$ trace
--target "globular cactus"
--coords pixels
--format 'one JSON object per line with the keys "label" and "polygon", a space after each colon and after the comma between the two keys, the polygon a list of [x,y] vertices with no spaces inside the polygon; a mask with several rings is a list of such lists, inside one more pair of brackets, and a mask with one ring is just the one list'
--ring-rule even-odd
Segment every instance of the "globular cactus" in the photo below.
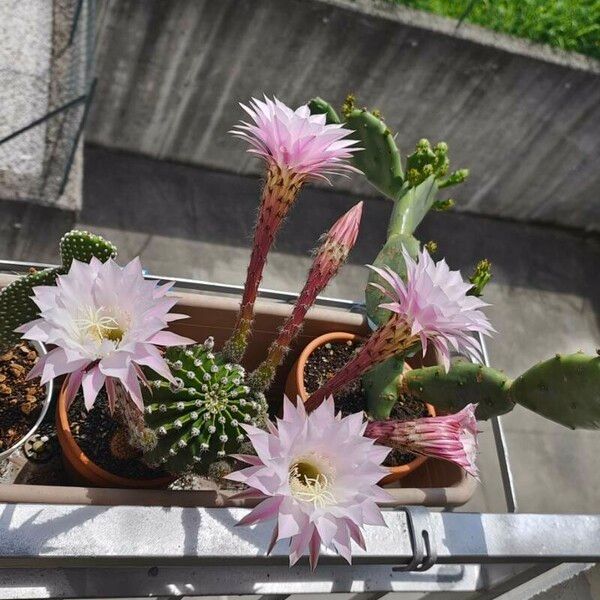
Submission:
{"label": "globular cactus", "polygon": [[190,470],[203,474],[207,473],[212,464],[239,450],[240,445],[248,438],[240,424],[261,425],[266,417],[267,405],[263,394],[253,393],[245,383],[245,371],[240,365],[228,363],[220,354],[213,352],[215,342],[209,337],[203,344],[182,348],[170,348],[166,353],[166,360],[175,378],[175,385],[161,378],[149,380],[150,391],[145,394],[145,418],[147,426],[156,434],[156,446],[143,455],[149,464],[162,466],[166,470],[173,473],[179,473]]}
{"label": "globular cactus", "polygon": [[[404,278],[406,270],[402,253],[403,247],[415,258],[421,245],[414,235],[415,230],[429,210],[447,210],[453,206],[453,200],[435,200],[440,188],[447,187],[464,181],[469,173],[465,169],[449,174],[448,146],[443,141],[432,147],[428,140],[423,139],[419,141],[414,152],[406,158],[406,175],[403,170],[401,156],[393,134],[377,112],[356,108],[354,96],[349,96],[341,109],[345,122],[354,132],[353,137],[358,140],[362,151],[355,154],[352,159],[353,165],[362,171],[369,182],[385,196],[394,202],[385,244],[372,264],[378,267],[388,266]],[[363,386],[366,395],[369,412],[383,419],[388,416],[392,406],[398,377],[402,374],[403,362],[396,359],[388,364],[382,363],[363,376]],[[389,312],[378,308],[384,301],[382,291],[368,284],[366,290],[366,307],[370,323],[376,327],[383,325],[389,317]],[[310,112],[326,115],[328,122],[335,123],[343,122],[332,107],[320,97],[309,101]],[[384,284],[378,274],[370,272],[369,283]]]}
{"label": "globular cactus", "polygon": [[481,420],[508,413],[517,403],[544,417],[570,428],[600,429],[600,357],[587,355],[580,352],[569,355],[559,355],[537,364],[513,381],[500,371],[464,361],[454,363],[447,373],[440,367],[430,367],[409,371],[404,374],[399,391],[433,405],[442,412],[457,412],[470,403],[478,403],[476,417]]}
{"label": "globular cactus", "polygon": [[31,299],[34,287],[42,285],[54,285],[57,276],[68,272],[74,258],[82,262],[89,262],[93,256],[104,262],[110,258],[115,258],[117,254],[117,249],[112,243],[97,235],[84,231],[73,230],[65,234],[60,241],[61,266],[32,272],[14,281],[0,292],[0,347],[16,343],[20,338],[20,334],[13,332],[17,327],[35,319],[39,313],[39,308]]}

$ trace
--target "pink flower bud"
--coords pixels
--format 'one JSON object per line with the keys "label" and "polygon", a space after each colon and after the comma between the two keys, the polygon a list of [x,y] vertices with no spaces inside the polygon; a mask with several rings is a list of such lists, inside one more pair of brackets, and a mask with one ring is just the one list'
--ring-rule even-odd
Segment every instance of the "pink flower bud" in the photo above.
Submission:
{"label": "pink flower bud", "polygon": [[325,243],[321,246],[321,250],[330,252],[330,248],[339,248],[347,254],[354,245],[356,241],[358,233],[362,215],[363,202],[361,201],[341,217],[330,229],[325,238]]}
{"label": "pink flower bud", "polygon": [[357,238],[361,219],[363,202],[359,202],[338,220],[324,236],[321,244],[317,251],[306,282],[297,300],[292,313],[283,326],[277,338],[270,346],[267,358],[261,364],[250,376],[251,385],[256,389],[264,390],[269,386],[291,343],[301,328],[306,313],[314,303],[317,297],[336,274],[341,266],[345,261]]}
{"label": "pink flower bud", "polygon": [[457,464],[474,477],[478,478],[478,472],[476,464],[477,448],[477,425],[475,417],[476,404],[469,404],[458,413],[445,416],[427,417],[409,421],[400,421],[394,420],[373,422],[368,424],[365,436],[376,439],[382,444],[430,457],[443,459]]}

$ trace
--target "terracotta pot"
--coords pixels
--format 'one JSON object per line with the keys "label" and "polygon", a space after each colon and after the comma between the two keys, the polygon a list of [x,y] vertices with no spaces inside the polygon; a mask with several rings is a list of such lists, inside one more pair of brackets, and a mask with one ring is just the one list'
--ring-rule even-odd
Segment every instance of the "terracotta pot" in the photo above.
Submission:
{"label": "terracotta pot", "polygon": [[93,487],[119,488],[156,489],[166,488],[174,480],[174,476],[167,476],[150,479],[135,479],[119,476],[109,472],[96,464],[80,449],[71,432],[68,420],[64,384],[57,401],[56,418],[57,437],[62,450],[63,462],[66,469],[75,482],[89,485]]}
{"label": "terracotta pot", "polygon": [[[288,375],[285,388],[286,394],[290,399],[294,399],[299,396],[305,403],[309,396],[304,385],[304,370],[309,356],[319,347],[327,343],[352,341],[359,342],[364,338],[355,334],[342,332],[332,332],[320,336],[312,340],[304,349],[294,364]],[[388,467],[390,474],[385,477],[381,480],[381,484],[389,484],[398,481],[414,471],[425,463],[428,459],[423,456],[419,456],[411,462],[400,466]],[[427,410],[431,416],[435,416],[435,410],[433,406],[426,404]],[[409,369],[412,368],[406,364],[404,368]]]}

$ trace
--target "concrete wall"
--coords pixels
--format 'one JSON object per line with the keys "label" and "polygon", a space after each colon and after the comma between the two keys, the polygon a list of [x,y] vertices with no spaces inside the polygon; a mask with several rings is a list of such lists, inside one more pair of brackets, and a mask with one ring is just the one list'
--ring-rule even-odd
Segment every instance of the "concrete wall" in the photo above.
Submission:
{"label": "concrete wall", "polygon": [[[411,11],[385,8],[370,0],[144,0],[99,1],[97,68],[99,83],[86,138],[100,145],[139,152],[155,157],[225,169],[240,173],[256,172],[261,167],[244,153],[244,146],[225,132],[243,115],[236,102],[267,92],[295,105],[317,94],[339,104],[349,90],[357,94],[360,101],[381,109],[405,152],[422,136],[449,141],[456,167],[471,167],[472,180],[457,192],[459,209],[526,220],[535,220],[600,230],[600,170],[596,169],[600,146],[600,64],[576,55],[561,54],[465,25],[455,37],[453,22]],[[372,194],[358,179],[335,185]]]}
{"label": "concrete wall", "polygon": [[[86,42],[88,38],[91,2],[83,2],[72,45],[68,46],[77,4],[76,0],[6,0],[0,3],[0,139],[4,138],[71,101],[87,91],[88,58]],[[77,148],[66,186],[60,195],[62,184],[84,108],[79,104],[45,121],[0,145],[0,198],[10,200],[25,200],[74,210],[81,208],[82,192],[82,147]]]}

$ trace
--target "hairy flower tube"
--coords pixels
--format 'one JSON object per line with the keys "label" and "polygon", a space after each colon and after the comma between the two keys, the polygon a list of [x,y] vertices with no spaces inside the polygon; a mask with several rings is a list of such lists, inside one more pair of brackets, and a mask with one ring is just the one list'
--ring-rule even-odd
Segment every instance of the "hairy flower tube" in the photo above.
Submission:
{"label": "hairy flower tube", "polygon": [[93,257],[89,263],[73,260],[68,273],[57,278],[55,286],[38,286],[33,289],[33,300],[40,309],[40,317],[16,329],[26,339],[40,341],[56,347],[41,358],[29,374],[28,378],[40,377],[42,384],[66,373],[65,386],[68,404],[72,401],[78,389],[83,388],[85,407],[91,409],[100,390],[105,384],[110,405],[113,410],[117,397],[114,384],[121,383],[139,410],[143,410],[140,382],[145,380],[141,367],[148,367],[170,380],[174,380],[157,346],[188,345],[192,340],[164,330],[171,321],[186,317],[178,314],[167,314],[177,301],[165,295],[173,284],[158,285],[144,279],[139,258],[134,259],[124,267],[120,267],[111,258],[104,263]]}
{"label": "hairy flower tube", "polygon": [[389,447],[397,448],[426,456],[443,459],[457,464],[474,477],[478,477],[476,462],[478,445],[477,440],[478,429],[475,414],[476,404],[469,404],[457,413],[444,416],[426,417],[408,421],[389,420],[372,422],[367,425],[365,435],[375,439]]}
{"label": "hairy flower tube", "polygon": [[351,563],[351,539],[364,549],[365,542],[361,531],[364,525],[386,525],[376,501],[389,501],[389,495],[376,484],[388,471],[380,465],[390,450],[363,436],[365,429],[362,413],[350,415],[344,418],[335,414],[333,398],[329,398],[313,413],[307,414],[301,402],[295,407],[288,399],[284,400],[283,419],[277,419],[277,424],[268,423],[269,431],[245,426],[257,455],[235,455],[250,466],[226,476],[231,480],[243,483],[252,488],[239,496],[263,497],[263,501],[239,522],[240,526],[276,519],[270,551],[278,540],[290,538],[290,565],[294,564],[309,549],[311,567],[316,568],[321,544],[334,549]]}
{"label": "hairy flower tube", "polygon": [[481,356],[480,342],[473,334],[480,333],[488,335],[494,330],[481,308],[487,306],[482,300],[468,293],[472,286],[464,282],[459,271],[451,271],[444,260],[434,263],[426,249],[421,251],[417,261],[413,260],[404,248],[403,255],[406,265],[406,283],[389,267],[381,268],[371,267],[389,286],[389,290],[378,284],[372,284],[392,300],[379,306],[392,312],[388,321],[373,333],[354,357],[324,385],[310,396],[306,404],[307,411],[313,410],[328,396],[334,393],[376,365],[395,355],[402,355],[420,346],[424,356],[429,342],[433,345],[442,364],[448,370],[451,349],[468,355],[478,361]]}
{"label": "hairy flower tube", "polygon": [[283,326],[277,338],[270,346],[267,357],[251,375],[249,382],[251,387],[260,391],[267,389],[273,380],[276,371],[289,349],[290,344],[300,330],[306,313],[314,303],[317,297],[336,274],[347,258],[357,239],[362,213],[363,202],[359,202],[339,219],[323,237],[320,246],[317,250],[304,287],[301,292],[290,316]]}
{"label": "hairy flower tube", "polygon": [[249,106],[241,105],[253,122],[243,122],[231,130],[233,134],[247,141],[251,147],[249,151],[264,159],[267,167],[266,180],[262,193],[258,219],[255,229],[253,246],[241,305],[233,333],[224,348],[224,354],[230,362],[240,362],[245,351],[251,330],[254,306],[268,253],[282,223],[294,203],[303,184],[309,178],[327,179],[327,175],[357,171],[347,162],[357,148],[352,148],[357,142],[346,137],[353,132],[338,124],[326,124],[326,115],[311,115],[308,106],[304,105],[294,111],[278,100],[265,98],[264,102],[253,98]]}

